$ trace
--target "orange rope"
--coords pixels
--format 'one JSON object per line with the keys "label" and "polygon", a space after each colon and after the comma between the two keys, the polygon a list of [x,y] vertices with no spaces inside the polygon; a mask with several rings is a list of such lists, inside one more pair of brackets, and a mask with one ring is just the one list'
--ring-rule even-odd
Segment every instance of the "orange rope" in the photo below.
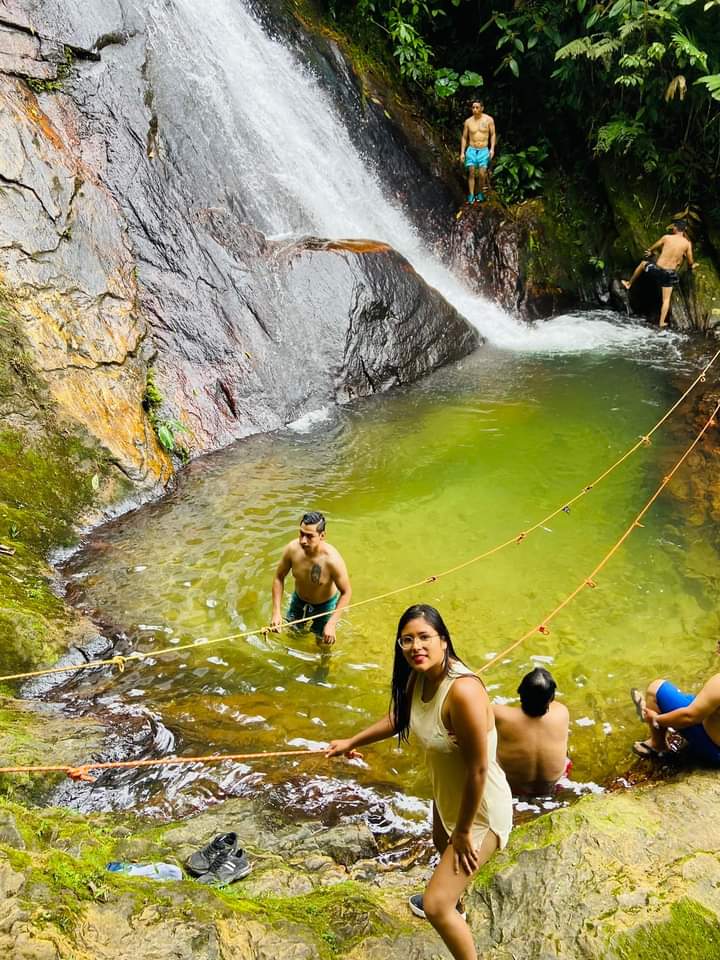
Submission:
{"label": "orange rope", "polygon": [[262,758],[317,755],[327,753],[327,747],[320,750],[298,750],[272,751],[244,754],[213,755],[194,757],[171,757],[125,761],[92,763],[75,766],[52,765],[42,766],[16,766],[0,767],[0,774],[19,773],[64,772],[72,779],[90,782],[96,781],[89,772],[95,770],[115,769],[202,763],[207,764],[227,761],[254,760]]}
{"label": "orange rope", "polygon": [[[594,588],[596,584],[594,578],[606,565],[628,538],[634,529],[643,526],[640,522],[710,427],[717,425],[716,417],[720,411],[719,401],[713,412],[697,435],[628,527],[587,577],[569,594],[538,624],[529,630],[476,672],[482,674],[535,633],[549,634],[547,624],[556,616],[586,587]],[[23,773],[65,772],[71,779],[94,782],[91,771],[96,770],[115,769],[202,763],[217,763],[229,760],[251,760],[274,757],[319,755],[326,752],[326,748],[315,750],[272,751],[250,754],[238,754],[180,757],[93,763],[76,766],[51,765],[45,766],[14,766],[0,767],[0,774]]]}
{"label": "orange rope", "polygon": [[[412,590],[450,575],[491,556],[514,544],[520,544],[532,533],[544,526],[561,513],[569,513],[570,507],[586,495],[620,466],[642,446],[648,446],[653,435],[669,418],[695,387],[699,383],[704,382],[708,371],[720,355],[720,348],[691,384],[656,424],[619,458],[592,482],[586,485],[573,497],[531,526],[489,549],[439,573],[350,604],[343,610],[348,611]],[[263,635],[307,623],[327,615],[323,612],[286,622],[276,631],[264,627],[223,636],[144,652],[137,651],[127,655],[121,655],[70,665],[0,676],[1,682],[72,672],[114,665],[123,673],[127,662],[139,661],[169,654],[245,638],[259,633]]]}

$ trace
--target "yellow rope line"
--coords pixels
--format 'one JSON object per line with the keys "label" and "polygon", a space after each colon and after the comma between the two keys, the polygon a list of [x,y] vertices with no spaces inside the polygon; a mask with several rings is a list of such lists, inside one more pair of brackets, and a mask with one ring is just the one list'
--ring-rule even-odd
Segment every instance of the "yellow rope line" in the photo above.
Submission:
{"label": "yellow rope line", "polygon": [[529,630],[476,672],[481,673],[487,670],[535,633],[549,634],[548,623],[559,613],[586,587],[596,588],[595,577],[605,566],[635,529],[642,526],[640,521],[663,491],[677,471],[710,427],[717,425],[716,417],[720,408],[720,400],[710,417],[693,441],[663,480],[659,486],[619,539],[591,572],[573,591],[569,594],[538,624]]}
{"label": "yellow rope line", "polygon": [[[534,626],[477,671],[478,675],[486,671],[535,633],[549,634],[548,623],[556,616],[586,587],[594,588],[596,584],[594,578],[606,565],[628,538],[634,529],[643,525],[639,522],[650,509],[709,428],[717,425],[716,417],[720,409],[720,400],[713,412],[697,435],[625,531],[589,574],[538,624]],[[49,765],[43,766],[14,766],[0,767],[0,774],[23,773],[63,772],[73,779],[94,782],[91,771],[96,770],[116,769],[201,763],[217,763],[229,760],[252,760],[275,757],[319,755],[326,752],[326,748],[312,750],[271,751],[249,754],[214,754],[206,756],[153,758],[137,760],[93,763],[76,766]]]}
{"label": "yellow rope line", "polygon": [[[593,481],[585,486],[573,497],[531,526],[497,545],[469,559],[436,574],[350,604],[344,608],[345,612],[412,590],[450,575],[491,556],[511,545],[521,543],[532,533],[544,526],[562,512],[569,513],[571,507],[611,474],[641,447],[649,445],[651,437],[669,418],[698,384],[704,382],[708,371],[720,355],[720,348],[692,383],[656,424],[619,458]],[[72,672],[113,665],[123,672],[127,662],[137,661],[249,637],[259,633],[265,635],[271,632],[270,628],[263,627],[218,637],[144,652],[136,651],[127,655],[115,655],[109,658],[90,661],[82,664],[75,664],[0,676],[1,682]],[[285,622],[275,632],[309,622],[327,615],[326,611]]]}

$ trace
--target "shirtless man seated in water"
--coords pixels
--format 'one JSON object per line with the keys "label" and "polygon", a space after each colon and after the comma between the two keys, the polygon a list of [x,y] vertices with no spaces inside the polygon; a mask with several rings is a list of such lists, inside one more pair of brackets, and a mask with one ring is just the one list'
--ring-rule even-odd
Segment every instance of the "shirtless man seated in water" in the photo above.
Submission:
{"label": "shirtless man seated in water", "polygon": [[[633,751],[642,757],[663,759],[668,752],[667,733],[669,727],[677,731],[687,742],[689,750],[700,760],[715,766],[720,766],[720,673],[712,676],[696,695],[682,693],[671,681],[659,679],[650,683],[644,698],[635,687],[631,693],[638,715],[650,728],[650,737],[644,741],[638,741],[633,744]],[[717,650],[720,655],[720,639]]]}
{"label": "shirtless man seated in water", "polygon": [[283,585],[287,574],[292,571],[295,587],[286,616],[289,622],[320,614],[302,626],[308,626],[316,636],[318,644],[333,645],[336,639],[336,625],[343,609],[347,607],[351,598],[351,586],[345,563],[339,552],[325,540],[325,517],[320,512],[309,512],[304,515],[300,524],[299,536],[285,546],[272,583],[272,608],[271,629],[278,633],[283,622],[282,615]]}
{"label": "shirtless man seated in water", "polygon": [[506,775],[514,796],[543,796],[551,793],[558,780],[569,770],[570,762],[567,758],[569,714],[565,705],[554,701],[556,682],[545,668],[536,668],[525,676],[518,688],[521,704],[520,708],[494,704],[493,708],[498,732],[498,760]]}
{"label": "shirtless man seated in water", "polygon": [[[673,289],[679,282],[677,270],[686,257],[689,266],[693,271],[697,266],[693,259],[692,245],[686,234],[687,226],[685,220],[675,220],[671,226],[671,232],[663,236],[645,252],[645,257],[635,270],[629,281],[621,280],[623,286],[628,290],[639,276],[644,272],[654,280],[661,289],[662,300],[659,324],[660,328],[665,327]],[[655,263],[649,259],[655,251],[659,251]]]}

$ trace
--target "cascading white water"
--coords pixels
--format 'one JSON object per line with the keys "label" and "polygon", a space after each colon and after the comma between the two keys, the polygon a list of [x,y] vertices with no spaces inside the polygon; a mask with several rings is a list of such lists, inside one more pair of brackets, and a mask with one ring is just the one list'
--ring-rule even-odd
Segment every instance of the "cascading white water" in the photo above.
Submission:
{"label": "cascading white water", "polygon": [[[180,142],[183,150],[208,151],[213,155],[220,185],[225,171],[225,191],[239,190],[244,215],[269,236],[309,233],[332,238],[366,238],[387,242],[401,252],[428,283],[440,291],[492,344],[510,349],[562,352],[636,345],[649,338],[648,329],[637,324],[612,322],[609,315],[563,316],[531,328],[489,301],[474,294],[433,256],[403,211],[384,195],[381,183],[373,168],[382,158],[363,158],[352,145],[346,129],[357,118],[340,116],[314,76],[283,43],[270,37],[239,0],[158,0],[144,7],[157,64],[173,70],[178,82],[175,96],[185,103],[176,123],[188,125]],[[202,131],[215,130],[211,140]]]}

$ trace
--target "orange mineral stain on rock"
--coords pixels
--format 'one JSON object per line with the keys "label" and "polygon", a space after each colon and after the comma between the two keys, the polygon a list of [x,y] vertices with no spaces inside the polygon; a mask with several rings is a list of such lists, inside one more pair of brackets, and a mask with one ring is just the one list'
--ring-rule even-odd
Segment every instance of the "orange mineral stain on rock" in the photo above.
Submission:
{"label": "orange mineral stain on rock", "polygon": [[328,241],[324,246],[326,250],[341,251],[346,251],[363,254],[368,253],[387,253],[393,249],[387,244],[382,242],[364,239],[349,239],[345,240],[334,240]]}
{"label": "orange mineral stain on rock", "polygon": [[25,113],[32,123],[41,130],[44,135],[52,144],[58,150],[63,150],[65,145],[47,116],[40,108],[36,96],[28,89],[22,91],[24,100],[23,107]]}

